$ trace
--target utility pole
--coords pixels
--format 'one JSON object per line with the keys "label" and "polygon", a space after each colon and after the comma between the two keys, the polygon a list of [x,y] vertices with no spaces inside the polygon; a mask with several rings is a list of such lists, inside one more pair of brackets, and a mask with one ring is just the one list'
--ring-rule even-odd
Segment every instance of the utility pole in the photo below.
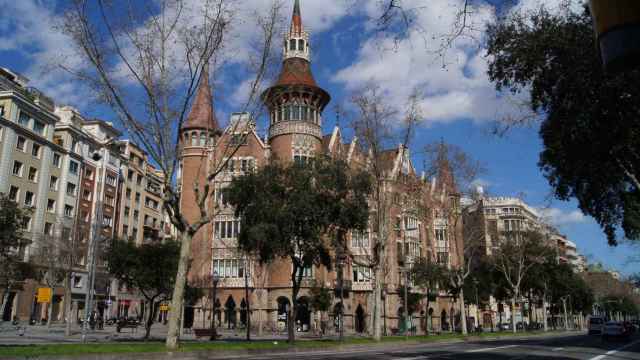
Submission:
{"label": "utility pole", "polygon": [[408,340],[408,334],[410,330],[410,326],[408,306],[408,269],[405,268],[404,275],[405,275],[404,298],[404,311],[405,319],[404,317],[405,325],[405,340]]}
{"label": "utility pole", "polygon": [[251,319],[251,312],[249,296],[249,285],[248,281],[249,273],[249,261],[245,255],[244,277],[245,283],[245,291],[246,313],[246,337],[247,341],[251,341],[250,335]]}
{"label": "utility pole", "polygon": [[344,307],[345,309],[344,302],[344,268],[345,256],[342,250],[338,256],[338,262],[339,268],[338,275],[340,299],[340,307],[339,330],[339,340],[342,341],[344,340]]}

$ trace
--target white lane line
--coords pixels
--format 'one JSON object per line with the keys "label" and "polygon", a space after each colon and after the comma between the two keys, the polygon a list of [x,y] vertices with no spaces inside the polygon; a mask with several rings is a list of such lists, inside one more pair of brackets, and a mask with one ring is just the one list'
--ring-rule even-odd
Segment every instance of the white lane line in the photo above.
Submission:
{"label": "white lane line", "polygon": [[558,348],[554,348],[551,350],[555,352],[564,350],[564,348],[562,347],[556,347]]}
{"label": "white lane line", "polygon": [[602,355],[597,356],[590,359],[588,360],[600,360],[604,359],[609,356],[614,355],[621,351],[625,349],[633,346],[639,343],[640,343],[640,340],[633,342],[614,350],[609,351],[606,353]]}
{"label": "white lane line", "polygon": [[472,350],[465,351],[465,353],[471,353],[484,352],[498,350],[512,348],[519,346],[517,345],[506,345],[508,346],[503,346],[491,348],[484,348]]}

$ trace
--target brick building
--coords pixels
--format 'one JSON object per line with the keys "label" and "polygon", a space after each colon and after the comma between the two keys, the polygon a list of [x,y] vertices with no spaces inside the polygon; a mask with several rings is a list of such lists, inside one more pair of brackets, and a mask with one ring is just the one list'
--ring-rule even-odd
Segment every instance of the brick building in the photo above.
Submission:
{"label": "brick building", "polygon": [[[245,279],[250,289],[252,324],[258,331],[284,329],[285,310],[291,302],[291,264],[283,260],[262,267],[238,251],[237,242],[240,220],[234,217],[234,210],[225,205],[221,191],[235,176],[255,169],[274,159],[301,162],[317,156],[343,156],[354,168],[363,166],[370,160],[368,152],[363,152],[356,138],[346,141],[338,127],[323,136],[323,112],[331,96],[317,84],[311,71],[309,35],[303,27],[299,2],[296,0],[290,29],[285,37],[281,72],[275,83],[261,95],[269,115],[269,129],[265,140],[256,132],[256,123],[249,113],[232,113],[228,126],[221,128],[214,112],[207,70],[203,72],[190,114],[180,130],[182,145],[180,176],[182,214],[193,220],[200,218],[194,189],[201,188],[212,169],[226,163],[224,170],[209,184],[215,189],[211,203],[217,215],[212,223],[203,227],[192,240],[192,259],[189,280],[193,285],[204,288],[209,292],[197,305],[187,309],[187,325],[195,320],[195,328],[207,325],[215,305],[217,322],[223,327],[232,328],[243,325],[246,319]],[[392,201],[389,215],[391,227],[386,254],[384,322],[387,329],[398,328],[401,303],[398,292],[404,278],[403,271],[421,256],[454,267],[460,265],[461,243],[461,226],[454,227],[448,216],[451,206],[458,206],[458,200],[450,170],[443,168],[437,178],[426,180],[415,171],[408,148],[400,147],[381,152],[379,159],[384,168],[386,188]],[[373,286],[370,269],[348,263],[346,269],[345,324],[347,331],[370,332]],[[335,289],[337,274],[316,266],[303,270],[303,281],[296,318],[298,331],[308,331],[317,325],[317,317],[309,310],[309,289],[315,285]],[[441,293],[428,309],[422,306],[414,323],[421,332],[427,325],[437,330],[450,322],[452,311],[459,316],[454,300]],[[349,249],[353,256],[366,258],[371,255],[375,231],[371,229],[367,232],[350,234]],[[211,298],[211,280],[215,270],[220,279],[215,302]],[[331,321],[336,308],[341,306],[336,296],[328,315]],[[230,155],[228,148],[237,150]]]}

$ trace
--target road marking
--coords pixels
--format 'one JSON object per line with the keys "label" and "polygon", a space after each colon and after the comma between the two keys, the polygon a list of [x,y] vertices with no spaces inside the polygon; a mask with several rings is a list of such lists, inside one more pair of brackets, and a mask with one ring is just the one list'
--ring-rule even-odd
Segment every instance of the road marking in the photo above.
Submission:
{"label": "road marking", "polygon": [[503,346],[491,348],[484,348],[472,350],[465,351],[465,353],[473,353],[491,351],[505,349],[517,347],[519,345],[506,345],[508,346]]}
{"label": "road marking", "polygon": [[562,347],[557,347],[559,348],[555,348],[551,350],[555,352],[564,350],[564,348]]}
{"label": "road marking", "polygon": [[588,360],[601,360],[607,357],[608,356],[614,355],[619,352],[623,350],[639,343],[640,343],[640,340],[633,342],[614,350],[609,351],[606,353],[602,355],[597,356],[590,359]]}

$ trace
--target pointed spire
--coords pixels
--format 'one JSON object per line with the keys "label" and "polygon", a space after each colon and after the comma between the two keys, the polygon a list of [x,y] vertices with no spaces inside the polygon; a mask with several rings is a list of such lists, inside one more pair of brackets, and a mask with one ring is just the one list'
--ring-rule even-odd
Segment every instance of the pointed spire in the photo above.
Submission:
{"label": "pointed spire", "polygon": [[203,129],[218,130],[218,124],[213,107],[211,88],[209,82],[209,67],[208,65],[203,68],[194,100],[192,104],[191,112],[182,126],[182,130],[191,129]]}
{"label": "pointed spire", "polygon": [[292,19],[291,30],[292,33],[300,34],[302,31],[302,22],[300,6],[299,0],[295,0]]}

